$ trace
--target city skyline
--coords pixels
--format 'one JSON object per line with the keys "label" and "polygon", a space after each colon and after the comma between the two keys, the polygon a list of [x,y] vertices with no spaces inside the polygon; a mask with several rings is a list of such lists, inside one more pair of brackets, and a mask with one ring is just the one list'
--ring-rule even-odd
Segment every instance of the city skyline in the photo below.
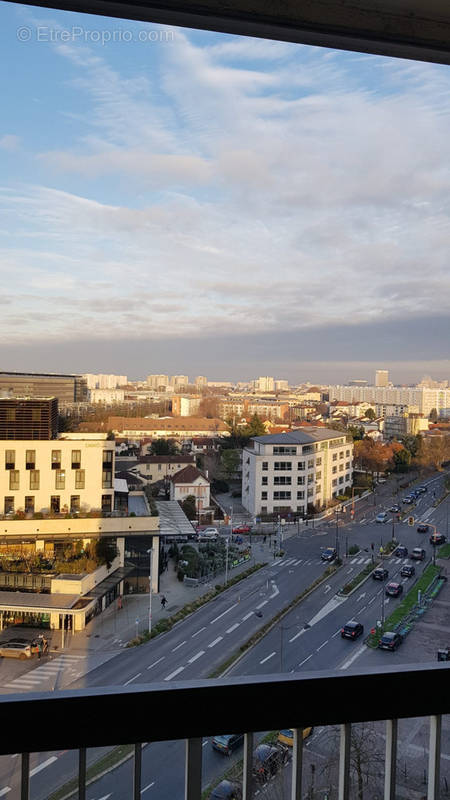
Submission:
{"label": "city skyline", "polygon": [[[334,362],[346,363],[346,374],[372,369],[375,361],[410,362],[398,380],[410,381],[431,370],[427,357],[432,352],[440,374],[448,375],[448,236],[448,116],[441,112],[450,85],[446,67],[319,48],[106,19],[95,20],[96,31],[126,31],[133,37],[153,33],[148,40],[95,42],[92,17],[5,4],[2,34],[5,55],[16,67],[4,90],[4,122],[0,137],[3,184],[0,197],[4,238],[0,264],[6,289],[1,299],[1,362],[23,369],[45,369],[50,361],[56,370],[115,370],[133,375],[151,352],[161,370],[203,372],[240,377],[252,371],[277,372],[292,380],[315,366],[310,380],[338,380]],[[29,33],[29,42],[17,36],[17,29]],[[76,25],[85,35],[70,34]]]}

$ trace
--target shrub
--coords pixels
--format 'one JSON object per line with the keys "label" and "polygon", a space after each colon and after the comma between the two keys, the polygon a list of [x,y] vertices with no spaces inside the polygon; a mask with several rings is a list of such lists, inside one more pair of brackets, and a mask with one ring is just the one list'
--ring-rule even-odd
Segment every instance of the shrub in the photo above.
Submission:
{"label": "shrub", "polygon": [[360,549],[358,545],[356,543],[349,548],[349,552],[348,550],[349,555],[354,555],[358,553]]}

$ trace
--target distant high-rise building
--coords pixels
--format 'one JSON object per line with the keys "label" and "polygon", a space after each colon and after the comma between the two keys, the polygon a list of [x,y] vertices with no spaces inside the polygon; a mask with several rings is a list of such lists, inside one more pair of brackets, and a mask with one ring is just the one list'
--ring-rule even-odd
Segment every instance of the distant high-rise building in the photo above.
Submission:
{"label": "distant high-rise building", "polygon": [[274,387],[276,391],[285,391],[289,390],[289,382],[286,380],[275,380]]}
{"label": "distant high-rise building", "polygon": [[268,376],[260,377],[253,382],[254,390],[262,392],[269,392],[274,391],[275,387],[275,382],[273,377]]}
{"label": "distant high-rise building", "polygon": [[198,388],[202,388],[207,386],[208,382],[208,380],[206,376],[197,376],[195,379],[195,386]]}
{"label": "distant high-rise building", "polygon": [[174,375],[173,377],[172,375],[170,382],[174,389],[179,389],[185,387],[189,385],[189,379],[187,375]]}
{"label": "distant high-rise building", "polygon": [[0,396],[40,398],[56,397],[60,405],[84,402],[88,402],[88,391],[86,378],[81,375],[69,374],[5,372],[0,372]]}
{"label": "distant high-rise building", "polygon": [[388,387],[389,383],[389,374],[388,370],[376,370],[375,375],[375,387]]}
{"label": "distant high-rise building", "polygon": [[147,376],[147,385],[152,389],[156,391],[161,390],[165,390],[169,383],[169,375],[161,375],[153,374]]}
{"label": "distant high-rise building", "polygon": [[122,376],[111,374],[84,374],[83,376],[87,382],[87,386],[89,390],[102,389],[114,389],[120,386],[123,386],[127,384],[127,376]]}

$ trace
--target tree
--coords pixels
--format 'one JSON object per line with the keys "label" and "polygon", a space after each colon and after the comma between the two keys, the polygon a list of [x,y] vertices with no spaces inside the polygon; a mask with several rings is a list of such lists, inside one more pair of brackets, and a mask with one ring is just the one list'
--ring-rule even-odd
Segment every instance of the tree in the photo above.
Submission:
{"label": "tree", "polygon": [[170,439],[157,439],[152,442],[150,450],[150,455],[176,455],[178,451],[176,445],[174,441]]}
{"label": "tree", "polygon": [[266,434],[266,431],[263,423],[261,419],[256,412],[255,412],[251,418],[249,423],[245,426],[244,431],[244,435],[248,438],[256,436],[262,436]]}
{"label": "tree", "polygon": [[96,543],[95,548],[95,554],[97,559],[100,564],[106,564],[107,568],[110,569],[112,563],[118,554],[118,549],[115,540],[110,538],[99,538]]}
{"label": "tree", "polygon": [[372,421],[376,418],[376,414],[373,408],[368,408],[365,414],[366,418],[367,418]]}
{"label": "tree", "polygon": [[352,437],[353,441],[358,441],[363,439],[365,435],[363,427],[355,425],[348,425],[347,429],[347,433],[349,433]]}
{"label": "tree", "polygon": [[181,506],[186,516],[189,520],[193,520],[197,517],[196,506],[196,500],[194,495],[188,495],[181,504]]}
{"label": "tree", "polygon": [[436,408],[432,408],[429,415],[429,420],[434,423],[436,423],[438,420],[438,413]]}
{"label": "tree", "polygon": [[411,461],[411,453],[407,449],[403,448],[394,452],[393,458],[394,464],[394,468],[396,472],[407,472],[409,468]]}
{"label": "tree", "polygon": [[240,462],[240,451],[236,449],[229,449],[223,451],[221,455],[221,470],[223,474],[226,479],[230,479],[234,477],[238,469]]}

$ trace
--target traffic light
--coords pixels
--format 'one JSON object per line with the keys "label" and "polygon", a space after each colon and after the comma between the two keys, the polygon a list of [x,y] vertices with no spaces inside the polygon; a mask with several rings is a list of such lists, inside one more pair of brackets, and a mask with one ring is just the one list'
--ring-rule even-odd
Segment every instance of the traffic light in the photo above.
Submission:
{"label": "traffic light", "polygon": [[410,526],[414,526],[414,523],[415,521],[413,516],[409,516],[408,519],[408,525]]}

